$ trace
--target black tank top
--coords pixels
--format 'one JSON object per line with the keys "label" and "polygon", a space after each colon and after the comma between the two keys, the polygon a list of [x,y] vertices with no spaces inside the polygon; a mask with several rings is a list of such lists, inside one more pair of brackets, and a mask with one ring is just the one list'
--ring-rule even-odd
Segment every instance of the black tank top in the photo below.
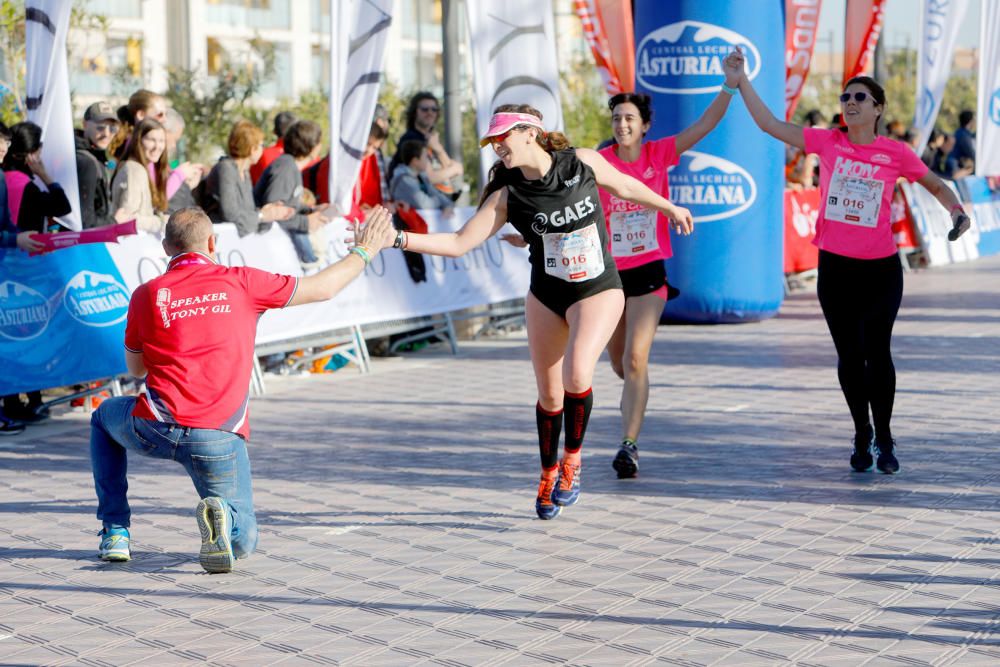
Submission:
{"label": "black tank top", "polygon": [[[526,180],[519,170],[513,170],[508,183],[507,218],[528,243],[533,285],[540,281],[577,282],[569,268],[566,274],[569,280],[552,276],[563,260],[546,255],[544,235],[564,235],[574,232],[590,233],[600,245],[598,251],[603,257],[603,273],[615,271],[614,259],[610,253],[605,220],[593,171],[576,157],[574,148],[552,153],[553,163],[546,175],[537,180]],[[590,280],[599,276],[595,275],[584,280]],[[546,271],[548,261],[550,272]]]}

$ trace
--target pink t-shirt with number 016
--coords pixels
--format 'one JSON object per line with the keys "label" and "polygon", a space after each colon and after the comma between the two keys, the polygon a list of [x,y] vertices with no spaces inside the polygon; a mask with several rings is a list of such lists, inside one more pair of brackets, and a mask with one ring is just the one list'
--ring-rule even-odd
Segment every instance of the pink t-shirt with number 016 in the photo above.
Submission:
{"label": "pink t-shirt with number 016", "polygon": [[813,243],[822,250],[857,259],[875,259],[887,257],[898,252],[891,230],[890,211],[895,182],[901,177],[913,182],[923,177],[929,169],[906,144],[880,136],[870,144],[853,144],[845,133],[837,129],[804,128],[803,133],[806,153],[816,153],[820,160],[821,205]]}
{"label": "pink t-shirt with number 016", "polygon": [[[672,255],[668,222],[664,215],[619,198],[600,188],[600,197],[608,228],[612,254],[619,270],[631,269],[653,261],[669,259]],[[669,198],[668,168],[679,163],[675,137],[669,137],[643,143],[639,159],[634,162],[624,162],[617,155],[617,143],[598,151],[616,169],[641,181],[651,189],[665,198]]]}

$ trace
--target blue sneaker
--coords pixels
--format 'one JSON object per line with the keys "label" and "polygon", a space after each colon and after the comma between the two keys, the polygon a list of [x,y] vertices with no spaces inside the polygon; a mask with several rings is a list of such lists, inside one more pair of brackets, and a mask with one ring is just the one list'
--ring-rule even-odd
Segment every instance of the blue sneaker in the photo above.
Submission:
{"label": "blue sneaker", "polygon": [[900,465],[894,453],[896,442],[893,438],[888,444],[875,444],[874,448],[876,453],[877,459],[876,465],[878,470],[884,474],[897,474],[900,469]]}
{"label": "blue sneaker", "polygon": [[552,501],[559,506],[569,506],[574,504],[578,501],[580,493],[581,485],[580,479],[581,475],[581,463],[568,463],[565,457],[560,461],[558,480],[552,495]]}
{"label": "blue sneaker", "polygon": [[196,517],[202,541],[199,557],[200,564],[208,573],[226,573],[232,571],[235,560],[231,544],[228,509],[224,499],[216,497],[208,497],[201,500],[196,509]]}
{"label": "blue sneaker", "polygon": [[99,547],[99,559],[111,562],[125,562],[130,560],[130,537],[128,528],[118,527],[104,528],[97,534],[102,538]]}
{"label": "blue sneaker", "polygon": [[561,511],[561,507],[553,503],[552,496],[557,479],[556,475],[547,476],[543,475],[540,482],[538,492],[536,499],[536,512],[539,518],[545,520],[549,520],[558,516]]}
{"label": "blue sneaker", "polygon": [[874,463],[873,449],[874,447],[874,433],[869,430],[867,439],[863,439],[857,435],[853,440],[853,446],[854,450],[850,458],[850,464],[853,470],[860,472],[866,472],[872,470]]}

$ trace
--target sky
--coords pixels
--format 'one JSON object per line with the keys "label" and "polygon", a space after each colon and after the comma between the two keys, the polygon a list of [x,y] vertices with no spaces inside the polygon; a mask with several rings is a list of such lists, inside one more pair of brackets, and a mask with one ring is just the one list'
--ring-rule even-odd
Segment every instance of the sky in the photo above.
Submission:
{"label": "sky", "polygon": [[[885,44],[890,48],[897,48],[905,46],[908,40],[911,48],[915,48],[919,38],[919,27],[921,8],[924,0],[886,0],[885,13],[882,37],[886,40]],[[834,46],[832,50],[839,52],[843,49],[844,20],[846,9],[846,0],[822,0],[818,33],[821,40],[828,40],[832,31]],[[968,8],[957,38],[956,48],[971,48],[978,47],[980,39],[979,30],[979,19],[981,11],[981,0],[968,0]],[[820,40],[816,48],[828,47]]]}

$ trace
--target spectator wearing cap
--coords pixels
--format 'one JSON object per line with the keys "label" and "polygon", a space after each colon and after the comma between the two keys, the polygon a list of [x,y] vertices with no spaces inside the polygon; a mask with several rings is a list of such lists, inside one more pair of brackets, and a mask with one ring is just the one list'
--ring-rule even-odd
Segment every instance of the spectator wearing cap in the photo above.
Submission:
{"label": "spectator wearing cap", "polygon": [[275,117],[273,131],[277,139],[274,144],[265,148],[260,157],[250,168],[250,174],[253,185],[257,184],[267,167],[284,153],[284,137],[289,128],[298,120],[294,114],[288,111],[281,111]]}
{"label": "spectator wearing cap", "polygon": [[119,122],[114,109],[110,103],[101,101],[90,105],[84,112],[82,129],[75,132],[77,170],[83,228],[86,229],[115,224],[114,213],[110,200],[110,178],[107,149],[118,130]]}

